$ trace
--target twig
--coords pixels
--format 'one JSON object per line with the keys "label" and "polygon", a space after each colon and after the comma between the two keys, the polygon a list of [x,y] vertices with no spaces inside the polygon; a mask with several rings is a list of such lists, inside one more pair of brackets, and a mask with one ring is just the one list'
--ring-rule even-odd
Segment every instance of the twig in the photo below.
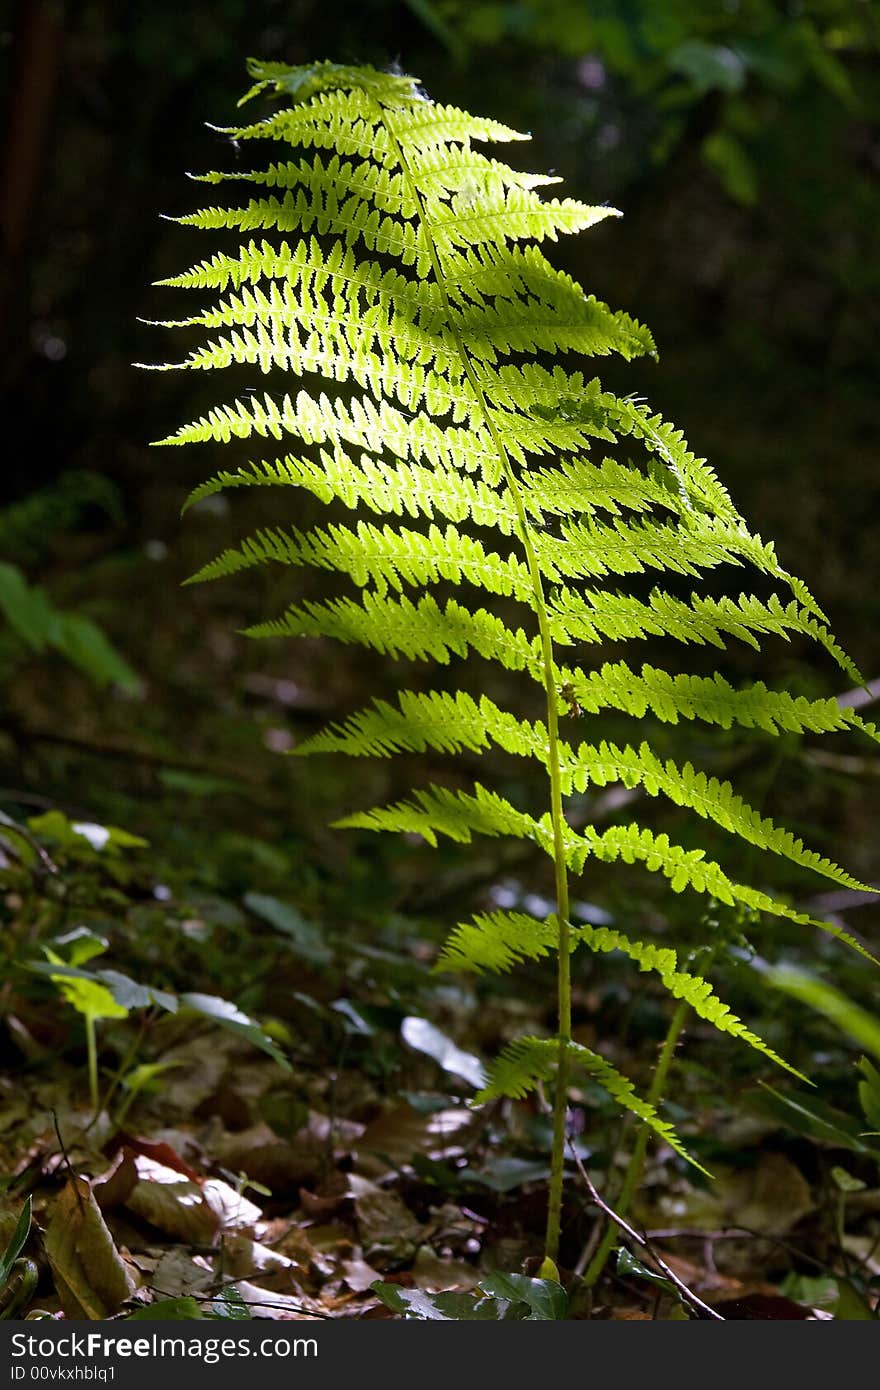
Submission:
{"label": "twig", "polygon": [[82,1196],[79,1190],[76,1172],[73,1168],[61,1132],[57,1114],[53,1108],[51,1112],[55,1133],[59,1144],[61,1156],[69,1176],[80,1212],[84,1211]]}
{"label": "twig", "polygon": [[9,832],[20,837],[34,852],[42,864],[45,872],[54,875],[59,873],[58,868],[48,853],[28,828],[23,826],[6,813],[0,810],[0,825]]}
{"label": "twig", "polygon": [[724,1321],[723,1316],[706,1303],[683,1282],[657,1252],[647,1237],[634,1229],[603,1200],[592,1181],[573,1143],[569,1140],[569,1145],[579,1172],[585,1183],[595,1204],[609,1220],[619,1227],[627,1236],[648,1253],[661,1271],[674,1285],[688,1304],[696,1310],[713,1320]]}
{"label": "twig", "polygon": [[818,1270],[829,1275],[837,1275],[834,1267],[827,1262],[819,1259],[778,1236],[739,1225],[730,1225],[716,1231],[685,1227],[652,1229],[645,1233],[648,1239],[694,1239],[712,1243],[736,1240],[741,1240],[745,1237],[765,1242],[785,1251]]}

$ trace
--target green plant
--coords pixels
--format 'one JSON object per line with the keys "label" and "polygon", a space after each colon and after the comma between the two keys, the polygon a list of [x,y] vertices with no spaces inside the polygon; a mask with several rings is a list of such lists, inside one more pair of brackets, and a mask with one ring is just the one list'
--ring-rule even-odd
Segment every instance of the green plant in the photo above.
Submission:
{"label": "green plant", "polygon": [[48,976],[66,1002],[83,1018],[86,1034],[90,1098],[94,1115],[107,1106],[119,1084],[129,1093],[115,1115],[120,1125],[136,1097],[176,1063],[133,1064],[140,1039],[137,1035],[100,1102],[96,1023],[105,1019],[127,1019],[132,1010],[154,1009],[174,1014],[185,1011],[234,1032],[269,1055],[281,1068],[289,1071],[291,1065],[263,1030],[229,1000],[197,992],[175,993],[138,982],[112,968],[86,969],[82,967],[107,950],[108,942],[81,927],[42,947],[47,961],[25,961],[27,970]]}
{"label": "green plant", "polygon": [[96,624],[80,613],[58,609],[42,587],[30,584],[17,566],[0,562],[0,611],[15,641],[14,662],[21,659],[22,649],[41,654],[47,650],[56,651],[84,673],[99,689],[115,684],[130,694],[137,693],[140,684],[136,674]]}
{"label": "green plant", "polygon": [[30,1235],[32,1220],[32,1199],[28,1195],[22,1207],[4,1252],[0,1259],[0,1320],[9,1320],[19,1316],[35,1291],[38,1280],[38,1271],[34,1261],[21,1256]]}
{"label": "green plant", "polygon": [[[99,1082],[98,1024],[107,1020],[127,1020],[133,1012],[185,1015],[232,1032],[269,1055],[284,1070],[291,1069],[287,1059],[263,1029],[231,1001],[213,994],[143,984],[102,962],[111,942],[102,934],[108,913],[116,914],[129,903],[125,891],[136,871],[130,861],[148,844],[143,838],[117,826],[73,821],[56,808],[20,824],[0,810],[0,884],[18,916],[5,934],[0,976],[7,990],[13,965],[49,979],[63,1000],[82,1018],[85,1030],[89,1091],[93,1114],[108,1107],[119,1086],[127,1093],[113,1117],[119,1125],[138,1096],[155,1089],[157,1079],[177,1064],[160,1060],[135,1064],[144,1031],[136,1032],[101,1098]],[[75,927],[60,930],[74,911],[79,921]],[[35,941],[39,941],[44,961],[31,958]],[[83,925],[83,917],[94,920],[94,928]]]}
{"label": "green plant", "polygon": [[[211,293],[210,308],[164,326],[210,335],[174,367],[203,371],[232,367],[280,372],[279,389],[238,395],[160,442],[173,445],[266,440],[269,450],[197,487],[191,503],[227,487],[290,486],[360,515],[355,524],[262,530],[204,567],[194,579],[214,579],[267,563],[314,566],[349,578],[363,594],[307,601],[250,630],[254,637],[325,637],[439,665],[472,656],[527,676],[540,691],[546,718],[524,718],[489,699],[478,670],[476,693],[402,690],[396,706],[380,699],[295,750],[384,757],[399,752],[481,753],[493,746],[544,766],[549,810],[535,816],[479,783],[470,791],[433,784],[398,803],[349,816],[339,825],[469,842],[474,835],[519,837],[540,847],[553,861],[557,909],[543,920],[520,912],[487,912],[455,928],[439,966],[496,971],[553,954],[558,970],[558,1028],[555,1038],[522,1037],[501,1053],[479,1098],[518,1097],[554,1079],[554,1132],[544,1272],[553,1272],[559,1242],[568,1086],[577,1067],[681,1153],[682,1144],[657,1107],[686,1009],[786,1065],[716,997],[706,979],[685,969],[676,948],[570,920],[569,876],[617,860],[666,876],[674,892],[693,891],[744,915],[762,913],[819,926],[862,950],[851,937],[760,889],[736,882],[699,844],[691,849],[637,823],[574,827],[564,798],[615,782],[687,808],[757,848],[855,887],[852,877],[743,801],[727,783],[661,756],[648,743],[568,742],[560,726],[612,711],[645,723],[690,721],[766,732],[877,731],[831,699],[809,699],[755,684],[740,690],[720,675],[588,660],[604,644],[651,637],[723,649],[732,637],[758,648],[766,635],[809,637],[824,647],[854,681],[861,681],[808,590],[747,527],[711,469],[690,452],[680,433],[636,399],[619,397],[564,365],[564,355],[655,355],[649,330],[586,294],[533,244],[602,222],[614,209],[542,198],[535,189],[553,179],[520,172],[477,151],[474,142],[524,138],[497,122],[431,103],[409,77],[325,63],[300,68],[251,62],[252,97],[270,88],[288,99],[284,110],[225,132],[241,148],[262,140],[315,153],[294,159],[286,150],[264,168],[198,176],[212,187],[258,186],[243,205],[210,207],[177,219],[184,225],[225,234],[225,248],[162,285]],[[580,945],[595,952],[620,951],[658,978],[678,1002],[649,1101],[601,1054],[572,1040],[570,956]],[[675,590],[723,564],[747,566],[788,594],[723,596]],[[296,453],[271,454],[288,436],[299,440]],[[494,610],[467,600],[468,591],[491,596]],[[643,576],[653,571],[669,586],[648,588]],[[639,1179],[642,1150],[628,1176],[630,1189]]]}

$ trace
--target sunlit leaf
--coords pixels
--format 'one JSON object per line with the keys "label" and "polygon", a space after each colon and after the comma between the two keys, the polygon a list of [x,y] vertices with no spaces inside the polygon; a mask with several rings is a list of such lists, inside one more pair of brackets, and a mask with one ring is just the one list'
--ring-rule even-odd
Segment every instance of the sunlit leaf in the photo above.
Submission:
{"label": "sunlit leaf", "polygon": [[446,1071],[463,1079],[476,1088],[486,1085],[486,1073],[479,1058],[458,1048],[456,1044],[426,1019],[416,1016],[408,1016],[401,1023],[401,1036],[413,1048],[430,1056]]}
{"label": "sunlit leaf", "polygon": [[181,1007],[186,1007],[222,1027],[238,1034],[269,1055],[286,1071],[292,1070],[289,1062],[259,1026],[231,1002],[218,997],[197,992],[188,992],[180,995],[179,1000]]}
{"label": "sunlit leaf", "polygon": [[528,1320],[563,1320],[568,1313],[569,1299],[565,1290],[559,1282],[548,1278],[533,1278],[517,1273],[503,1273],[496,1271],[482,1280],[479,1287],[487,1294],[514,1303],[518,1300],[526,1304],[530,1310]]}

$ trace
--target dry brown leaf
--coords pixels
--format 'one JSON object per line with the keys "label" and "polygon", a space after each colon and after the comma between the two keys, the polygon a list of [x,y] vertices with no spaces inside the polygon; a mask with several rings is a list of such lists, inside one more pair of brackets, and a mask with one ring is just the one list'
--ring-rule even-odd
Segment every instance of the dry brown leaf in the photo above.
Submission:
{"label": "dry brown leaf", "polygon": [[148,1140],[139,1136],[133,1136],[123,1133],[118,1138],[119,1145],[135,1154],[148,1158],[183,1175],[192,1181],[199,1182],[200,1176],[180,1155],[169,1143],[163,1140]]}
{"label": "dry brown leaf", "polygon": [[180,1173],[140,1154],[135,1159],[139,1181],[125,1202],[126,1208],[168,1235],[188,1244],[198,1246],[212,1243],[220,1227],[220,1219],[205,1200],[201,1185],[185,1177]]}
{"label": "dry brown leaf", "polygon": [[252,1317],[261,1319],[286,1320],[311,1319],[322,1316],[324,1310],[320,1301],[305,1294],[291,1295],[279,1292],[264,1290],[246,1281],[237,1281],[236,1287],[243,1301],[247,1306]]}
{"label": "dry brown leaf", "polygon": [[74,1319],[102,1320],[115,1313],[134,1290],[134,1283],[117,1250],[87,1180],[80,1177],[72,1177],[56,1201],[45,1237],[45,1249],[65,1316]]}
{"label": "dry brown leaf", "polygon": [[414,1287],[430,1291],[436,1291],[453,1288],[470,1289],[475,1287],[481,1277],[480,1271],[465,1262],[443,1259],[435,1254],[427,1247],[423,1246],[419,1250],[410,1272]]}
{"label": "dry brown leaf", "polygon": [[93,1190],[95,1198],[102,1211],[110,1210],[125,1203],[139,1180],[134,1154],[130,1150],[122,1149],[116,1155],[110,1168],[93,1181]]}
{"label": "dry brown leaf", "polygon": [[262,1223],[262,1209],[225,1181],[209,1177],[202,1185],[202,1192],[204,1200],[217,1217],[223,1230],[253,1230]]}
{"label": "dry brown leaf", "polygon": [[214,1135],[209,1146],[211,1152],[226,1168],[242,1173],[269,1188],[274,1195],[290,1190],[315,1177],[327,1161],[327,1149],[325,1143],[308,1133],[299,1134],[289,1141],[281,1140],[267,1124],[261,1123],[235,1134],[218,1133]]}
{"label": "dry brown leaf", "polygon": [[753,1166],[729,1175],[720,1186],[727,1222],[766,1234],[782,1235],[791,1230],[804,1215],[813,1210],[815,1205],[809,1185],[800,1170],[784,1154],[764,1152]]}
{"label": "dry brown leaf", "polygon": [[377,1279],[381,1279],[381,1274],[372,1267],[362,1258],[354,1258],[343,1262],[341,1266],[345,1284],[355,1293],[359,1293],[367,1291]]}
{"label": "dry brown leaf", "polygon": [[192,1257],[178,1246],[163,1253],[150,1280],[151,1287],[158,1297],[176,1297],[205,1292],[216,1282],[216,1275],[210,1264],[201,1256]]}
{"label": "dry brown leaf", "polygon": [[223,1236],[223,1272],[234,1278],[250,1278],[280,1271],[292,1270],[296,1267],[293,1260],[280,1252],[238,1233]]}
{"label": "dry brown leaf", "polygon": [[344,1203],[351,1201],[349,1192],[347,1175],[334,1170],[321,1185],[320,1190],[316,1193],[300,1187],[299,1200],[303,1213],[310,1219],[318,1221],[336,1213]]}
{"label": "dry brown leaf", "polygon": [[405,1258],[413,1255],[425,1238],[426,1228],[412,1214],[397,1194],[382,1189],[359,1174],[349,1174],[349,1190],[354,1200],[356,1218],[362,1246],[367,1257],[381,1254],[387,1258]]}
{"label": "dry brown leaf", "polygon": [[396,1168],[410,1162],[414,1154],[425,1154],[436,1159],[449,1158],[461,1152],[461,1145],[455,1142],[455,1137],[474,1121],[472,1113],[463,1109],[447,1109],[427,1115],[404,1103],[377,1116],[367,1126],[356,1145],[356,1168],[367,1176],[380,1177],[390,1168]]}

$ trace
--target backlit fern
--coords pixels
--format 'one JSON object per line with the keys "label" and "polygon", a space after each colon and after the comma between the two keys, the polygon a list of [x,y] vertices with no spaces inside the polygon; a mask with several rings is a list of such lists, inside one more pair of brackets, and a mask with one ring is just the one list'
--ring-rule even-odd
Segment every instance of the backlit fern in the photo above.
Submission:
{"label": "backlit fern", "polygon": [[[690,675],[650,665],[602,660],[602,644],[650,638],[725,648],[732,639],[758,647],[766,635],[819,642],[857,684],[860,679],[805,585],[781,566],[772,546],[750,532],[710,467],[692,454],[680,433],[635,399],[618,398],[572,364],[572,357],[654,355],[652,334],[625,314],[611,310],[550,264],[538,244],[616,215],[613,209],[540,194],[554,179],[518,172],[476,147],[524,139],[501,124],[430,102],[411,78],[325,63],[305,67],[252,63],[253,96],[271,88],[284,98],[283,110],[229,130],[245,168],[199,176],[232,198],[177,220],[223,237],[221,250],[162,284],[206,293],[209,307],[170,324],[204,336],[175,369],[252,368],[254,387],[175,432],[164,444],[268,441],[278,454],[214,474],[190,500],[232,487],[295,487],[336,508],[325,524],[306,528],[280,520],[207,564],[195,579],[213,579],[266,563],[317,567],[346,577],[360,593],[299,602],[253,629],[252,635],[325,637],[435,664],[476,657],[530,677],[539,707],[531,721],[469,693],[400,691],[396,705],[379,699],[296,750],[382,757],[400,752],[479,753],[492,747],[538,762],[547,775],[544,805],[525,811],[479,783],[467,791],[429,785],[400,802],[349,816],[341,825],[470,841],[474,835],[511,836],[535,842],[554,862],[557,908],[543,920],[516,912],[483,914],[455,928],[440,961],[446,967],[498,971],[554,953],[558,962],[558,1033],[554,1039],[521,1038],[496,1061],[483,1096],[519,1096],[554,1077],[556,1098],[547,1252],[555,1257],[559,1235],[567,1084],[573,1068],[584,1072],[676,1148],[680,1142],[658,1112],[605,1057],[571,1040],[570,956],[574,949],[623,952],[712,1025],[781,1060],[716,998],[707,982],[681,968],[676,950],[570,922],[568,876],[617,859],[667,877],[671,888],[809,925],[813,919],[762,889],[738,883],[702,849],[686,848],[637,823],[574,829],[566,818],[565,796],[614,783],[670,800],[753,845],[854,888],[857,881],[741,799],[728,783],[659,755],[642,736],[619,745],[598,734],[562,741],[559,720],[575,715],[575,734],[604,712],[778,732],[876,731],[832,700],[810,700],[758,685],[736,690],[720,675]],[[704,573],[722,564],[759,572],[766,596],[715,597],[699,589]],[[274,153],[262,169],[246,167],[267,142]],[[519,605],[515,622],[495,607],[497,598]],[[682,576],[696,585],[682,598]]]}

